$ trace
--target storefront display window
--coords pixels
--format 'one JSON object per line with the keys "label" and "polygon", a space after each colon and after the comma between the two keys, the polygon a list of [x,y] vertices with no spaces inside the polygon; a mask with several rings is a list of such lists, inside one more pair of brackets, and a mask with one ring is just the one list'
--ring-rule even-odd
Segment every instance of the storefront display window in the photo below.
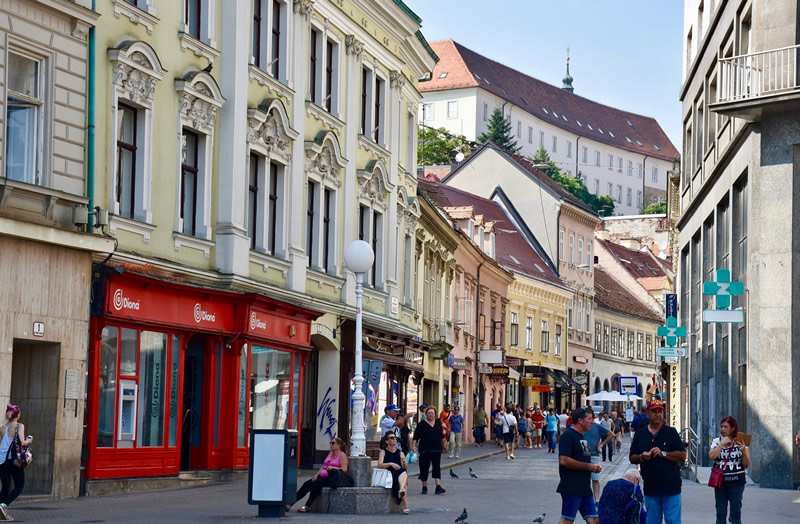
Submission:
{"label": "storefront display window", "polygon": [[178,412],[178,394],[179,374],[180,352],[180,338],[177,334],[172,336],[171,357],[170,383],[171,385],[169,407],[169,446],[173,447],[177,445]]}
{"label": "storefront display window", "polygon": [[247,444],[247,396],[248,388],[247,390],[248,345],[243,344],[240,359],[239,382],[238,422],[238,428],[237,447],[245,447]]}
{"label": "storefront display window", "polygon": [[214,425],[213,446],[219,446],[221,420],[220,422],[220,412],[222,401],[221,397],[222,377],[222,344],[218,343],[216,347],[215,387],[214,404]]}
{"label": "storefront display window", "polygon": [[292,354],[254,345],[252,349],[251,364],[251,381],[250,388],[252,397],[251,406],[251,427],[255,429],[288,429],[292,375]]}
{"label": "storefront display window", "polygon": [[140,335],[139,359],[140,363],[138,414],[137,447],[163,446],[164,426],[164,404],[165,382],[164,372],[166,361],[167,337],[165,333],[142,331]]}
{"label": "storefront display window", "polygon": [[292,405],[293,403],[292,412],[292,417],[293,425],[297,428],[298,414],[299,384],[300,384],[300,354],[293,354],[294,362],[294,373],[293,388]]}
{"label": "storefront display window", "polygon": [[137,329],[122,328],[122,335],[120,357],[120,375],[125,376],[135,376],[137,373],[136,363],[137,359]]}
{"label": "storefront display window", "polygon": [[108,326],[103,328],[100,355],[99,390],[98,398],[99,410],[97,442],[97,447],[114,447],[115,410],[115,406],[117,383],[117,356],[119,332],[118,327]]}

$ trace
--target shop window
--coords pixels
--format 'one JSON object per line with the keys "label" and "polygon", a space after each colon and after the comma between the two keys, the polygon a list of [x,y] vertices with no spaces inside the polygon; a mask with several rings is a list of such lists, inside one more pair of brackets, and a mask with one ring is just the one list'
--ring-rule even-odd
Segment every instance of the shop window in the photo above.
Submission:
{"label": "shop window", "polygon": [[237,443],[237,447],[244,447],[248,445],[247,438],[248,434],[247,427],[247,419],[248,401],[247,397],[248,391],[248,379],[247,375],[248,363],[248,344],[243,344],[240,357],[239,380],[238,422]]}
{"label": "shop window", "polygon": [[177,433],[179,422],[178,396],[180,364],[180,339],[179,335],[172,335],[172,342],[170,354],[170,385],[171,383],[169,402],[169,436],[168,444],[171,448],[177,445]]}
{"label": "shop window", "polygon": [[142,331],[140,335],[139,354],[139,362],[140,368],[138,394],[138,417],[136,447],[154,447],[163,446],[164,428],[164,400],[165,386],[164,373],[166,361],[167,337],[165,333]]}
{"label": "shop window", "polygon": [[[250,381],[251,403],[251,417],[250,426],[254,429],[290,429],[289,412],[290,407],[295,408],[290,402],[290,398],[294,390],[291,383],[293,379],[292,366],[292,354],[254,345],[252,349]],[[292,426],[296,427],[296,419]]]}
{"label": "shop window", "polygon": [[102,329],[100,356],[99,387],[98,402],[98,422],[97,447],[113,447],[115,430],[116,392],[118,382],[117,371],[117,360],[119,341],[119,328],[107,326]]}

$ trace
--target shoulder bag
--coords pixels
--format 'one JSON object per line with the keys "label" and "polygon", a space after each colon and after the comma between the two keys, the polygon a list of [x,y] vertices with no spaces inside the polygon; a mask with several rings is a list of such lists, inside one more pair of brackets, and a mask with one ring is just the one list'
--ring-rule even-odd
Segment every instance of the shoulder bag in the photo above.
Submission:
{"label": "shoulder bag", "polygon": [[15,436],[11,446],[11,453],[12,463],[19,468],[23,469],[32,462],[33,458],[32,450],[30,446],[23,446],[19,438],[19,424],[15,428]]}
{"label": "shoulder bag", "polygon": [[374,487],[381,487],[391,489],[393,484],[393,479],[391,474],[388,469],[378,468],[374,468],[372,474],[372,478],[371,485]]}
{"label": "shoulder bag", "polygon": [[721,488],[723,481],[723,471],[729,460],[731,455],[734,444],[735,443],[731,443],[728,455],[726,459],[721,468],[714,467],[712,468],[708,484],[708,486],[716,488]]}

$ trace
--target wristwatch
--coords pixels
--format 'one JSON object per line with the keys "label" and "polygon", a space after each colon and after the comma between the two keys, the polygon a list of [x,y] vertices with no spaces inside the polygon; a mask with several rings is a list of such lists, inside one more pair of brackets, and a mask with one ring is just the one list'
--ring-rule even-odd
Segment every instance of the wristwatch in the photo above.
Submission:
{"label": "wristwatch", "polygon": [[667,456],[667,452],[666,451],[662,451],[661,454],[664,458],[665,457]]}

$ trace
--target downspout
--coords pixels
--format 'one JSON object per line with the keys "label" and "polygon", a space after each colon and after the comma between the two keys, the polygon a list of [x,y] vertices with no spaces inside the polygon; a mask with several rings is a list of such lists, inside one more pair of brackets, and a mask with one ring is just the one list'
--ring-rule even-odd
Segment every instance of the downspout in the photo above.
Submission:
{"label": "downspout", "polygon": [[646,160],[650,157],[647,155],[645,155],[643,160],[642,179],[643,179],[642,184],[642,206],[639,213],[642,213],[646,207],[645,189],[646,173]]}
{"label": "downspout", "polygon": [[[88,62],[87,123],[87,157],[86,194],[89,200],[88,205],[89,210],[87,230],[90,233],[94,231],[94,215],[90,213],[94,207],[94,183],[95,161],[95,100],[96,96],[95,87],[96,63],[95,57],[96,35],[96,31],[94,25],[89,29],[88,54]],[[96,0],[92,0],[92,10],[96,11]]]}
{"label": "downspout", "polygon": [[[480,363],[479,352],[480,352],[479,345],[480,325],[479,327],[480,315],[480,292],[481,270],[485,262],[482,260],[477,269],[477,278],[475,310],[475,324],[477,332],[475,335],[475,350],[477,362],[476,363],[479,367]],[[477,387],[479,393],[481,389],[481,382],[482,380],[480,372],[476,373],[478,378]],[[478,398],[479,404],[482,404],[483,399]]]}

